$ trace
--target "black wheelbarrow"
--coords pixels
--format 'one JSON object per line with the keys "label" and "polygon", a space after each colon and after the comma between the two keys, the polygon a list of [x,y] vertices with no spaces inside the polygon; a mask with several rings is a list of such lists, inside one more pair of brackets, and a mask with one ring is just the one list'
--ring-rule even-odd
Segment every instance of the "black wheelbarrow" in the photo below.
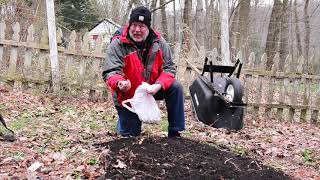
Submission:
{"label": "black wheelbarrow", "polygon": [[[244,115],[244,108],[246,105],[242,100],[244,89],[239,78],[242,66],[242,62],[238,59],[234,66],[229,66],[213,65],[211,60],[208,65],[208,58],[206,58],[203,68],[202,74],[197,77],[193,82],[189,88],[192,101],[193,110],[198,120],[207,125],[217,128],[224,128],[228,129],[239,130],[243,128],[244,123],[243,119]],[[210,77],[205,76],[206,71],[209,73]],[[214,73],[222,73],[218,76],[214,76]]]}

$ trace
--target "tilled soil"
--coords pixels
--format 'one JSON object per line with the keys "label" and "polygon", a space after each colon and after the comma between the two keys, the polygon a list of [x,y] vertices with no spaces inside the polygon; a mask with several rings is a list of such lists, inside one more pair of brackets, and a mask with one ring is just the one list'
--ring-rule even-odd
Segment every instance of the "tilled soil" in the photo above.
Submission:
{"label": "tilled soil", "polygon": [[105,174],[100,179],[128,179],[132,178],[137,179],[247,179],[291,179],[282,172],[279,172],[270,167],[264,166],[261,162],[245,157],[238,156],[231,153],[226,150],[188,139],[184,138],[169,139],[164,137],[149,137],[144,139],[134,138],[119,139],[96,145],[100,148],[105,147],[105,150],[100,160],[104,166]]}

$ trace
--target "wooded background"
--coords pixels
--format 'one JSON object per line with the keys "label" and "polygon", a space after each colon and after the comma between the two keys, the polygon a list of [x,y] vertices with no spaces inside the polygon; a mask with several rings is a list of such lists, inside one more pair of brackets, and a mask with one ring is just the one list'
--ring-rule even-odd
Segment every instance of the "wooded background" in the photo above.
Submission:
{"label": "wooded background", "polygon": [[[320,1],[278,0],[230,0],[228,9],[230,57],[232,62],[239,58],[244,62],[244,70],[241,77],[246,88],[245,99],[249,106],[258,115],[262,113],[268,115],[272,112],[278,116],[293,121],[308,121],[318,123],[320,104],[320,60],[319,55],[320,49],[320,9]],[[89,98],[103,97],[107,93],[104,83],[101,78],[101,67],[103,63],[105,46],[99,36],[95,48],[90,47],[88,31],[103,19],[108,19],[120,25],[126,24],[131,9],[139,5],[144,5],[150,8],[153,13],[152,27],[160,31],[170,44],[174,53],[174,59],[178,66],[178,78],[184,83],[186,92],[196,74],[189,67],[193,65],[200,69],[206,55],[217,64],[224,64],[221,60],[221,8],[218,0],[140,0],[115,0],[111,1],[85,0],[80,0],[76,2],[69,0],[57,0],[55,4],[57,25],[59,60],[62,83],[61,89],[68,92],[78,91],[87,92]],[[47,24],[45,1],[41,0],[1,0],[0,44],[0,83],[10,84],[19,89],[24,88],[36,87],[45,90],[50,87],[51,80]]]}
{"label": "wooded background", "polygon": [[[320,38],[320,33],[319,0],[229,0],[229,7],[228,11],[229,17],[230,42],[231,58],[235,58],[237,52],[241,50],[245,58],[248,58],[250,52],[254,52],[261,57],[264,52],[266,52],[268,61],[267,66],[270,69],[273,63],[272,60],[275,54],[279,51],[281,59],[281,67],[283,67],[285,57],[290,53],[294,59],[298,58],[302,55],[308,60],[312,55],[319,58]],[[55,0],[56,12],[57,26],[61,28],[64,34],[70,34],[72,30],[76,30],[80,34],[85,32],[90,29],[101,20],[106,18],[111,20],[120,25],[126,24],[131,9],[140,5],[144,5],[150,8],[153,12],[153,17],[152,26],[156,29],[162,32],[163,36],[172,44],[180,41],[185,43],[191,35],[183,33],[187,30],[197,39],[196,46],[204,46],[207,52],[216,47],[220,52],[220,21],[219,0],[213,0],[115,0],[111,1],[101,0],[80,0],[76,2],[69,0]],[[46,26],[45,0],[0,0],[1,19],[5,20],[6,24],[11,25],[16,22],[20,23],[22,39],[27,37],[27,27],[32,23],[39,34]],[[320,61],[315,61],[318,71],[320,65]],[[9,37],[13,33],[7,33],[7,39],[11,39]],[[68,43],[68,39],[64,39],[64,43]]]}

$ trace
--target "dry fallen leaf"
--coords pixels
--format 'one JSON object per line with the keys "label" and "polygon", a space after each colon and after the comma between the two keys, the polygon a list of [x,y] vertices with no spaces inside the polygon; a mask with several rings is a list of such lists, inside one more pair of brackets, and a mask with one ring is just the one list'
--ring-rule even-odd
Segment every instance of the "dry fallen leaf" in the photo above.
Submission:
{"label": "dry fallen leaf", "polygon": [[117,160],[118,164],[113,167],[123,169],[127,167],[127,165],[123,162],[119,160]]}
{"label": "dry fallen leaf", "polygon": [[35,171],[41,167],[42,165],[43,167],[43,163],[37,162],[33,163],[29,168],[28,166],[28,171],[34,172]]}

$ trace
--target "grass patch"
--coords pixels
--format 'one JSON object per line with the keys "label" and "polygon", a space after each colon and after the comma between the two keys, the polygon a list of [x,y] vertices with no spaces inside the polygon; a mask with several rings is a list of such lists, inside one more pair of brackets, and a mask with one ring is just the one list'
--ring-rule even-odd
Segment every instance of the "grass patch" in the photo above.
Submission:
{"label": "grass patch", "polygon": [[103,127],[95,121],[90,121],[88,126],[90,126],[88,127],[92,130],[101,130]]}
{"label": "grass patch", "polygon": [[38,135],[37,131],[34,129],[31,131],[27,132],[27,134],[26,134],[28,138],[31,138],[39,136]]}
{"label": "grass patch", "polygon": [[0,127],[0,133],[7,132],[9,130],[5,129],[5,126],[4,128],[1,124]]}
{"label": "grass patch", "polygon": [[65,146],[64,147],[69,145],[70,143],[70,141],[62,139],[63,140],[60,140],[61,145]]}
{"label": "grass patch", "polygon": [[184,137],[192,137],[192,133],[189,131],[183,131],[182,133]]}
{"label": "grass patch", "polygon": [[6,105],[4,104],[0,104],[0,111],[6,109]]}
{"label": "grass patch", "polygon": [[106,127],[104,127],[108,130],[113,131],[111,132],[116,132],[116,127],[118,119],[118,116],[108,115],[103,115],[102,117]]}
{"label": "grass patch", "polygon": [[59,112],[64,113],[75,113],[76,111],[74,107],[70,106],[60,106],[59,108]]}
{"label": "grass patch", "polygon": [[249,154],[249,150],[246,149],[242,147],[238,146],[235,146],[231,148],[231,151],[242,157],[244,156],[248,156]]}
{"label": "grass patch", "polygon": [[75,172],[74,170],[71,174],[71,178],[72,177],[76,179],[80,179],[81,175],[81,173],[80,172],[75,170]]}
{"label": "grass patch", "polygon": [[304,149],[303,151],[302,149],[301,155],[305,164],[309,165],[313,164],[316,160],[314,156],[312,151],[309,149]]}
{"label": "grass patch", "polygon": [[40,154],[44,154],[45,152],[45,147],[39,147],[37,150],[38,153]]}
{"label": "grass patch", "polygon": [[87,162],[87,164],[91,165],[95,165],[99,164],[99,161],[97,159],[93,158],[91,160],[90,158]]}
{"label": "grass patch", "polygon": [[31,118],[32,118],[29,114],[25,113],[23,113],[20,117],[15,120],[9,123],[11,124],[7,125],[12,128],[14,130],[19,130],[26,127],[31,124]]}
{"label": "grass patch", "polygon": [[22,152],[16,152],[12,154],[14,159],[19,160],[25,160],[23,159],[27,156]]}
{"label": "grass patch", "polygon": [[168,127],[169,123],[168,125],[168,120],[169,119],[165,118],[163,119],[162,119],[160,123],[161,129],[161,131],[168,133]]}
{"label": "grass patch", "polygon": [[43,139],[42,142],[42,144],[47,145],[49,144],[50,140],[48,139]]}

